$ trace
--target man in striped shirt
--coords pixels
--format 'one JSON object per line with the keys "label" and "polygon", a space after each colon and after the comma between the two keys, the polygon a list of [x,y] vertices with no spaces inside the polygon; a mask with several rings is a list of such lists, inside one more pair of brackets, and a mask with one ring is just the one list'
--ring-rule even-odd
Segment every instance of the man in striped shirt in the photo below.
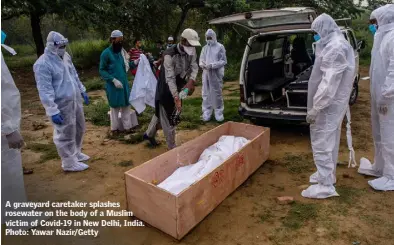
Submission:
{"label": "man in striped shirt", "polygon": [[[153,63],[153,55],[152,57],[151,53],[145,53],[142,47],[143,47],[142,42],[140,39],[136,39],[134,42],[134,48],[130,49],[130,51],[128,52],[130,56],[130,60],[132,61],[137,60],[139,59],[141,54],[144,54],[148,59],[152,67]],[[138,65],[136,68],[131,70],[131,71],[134,77],[135,76],[137,71]]]}
{"label": "man in striped shirt", "polygon": [[[132,61],[137,60],[141,57],[139,56],[144,53],[142,49],[142,44],[141,40],[137,39],[134,42],[134,48],[130,49],[129,53],[131,62]],[[137,67],[131,71],[134,76],[135,76],[137,71]]]}

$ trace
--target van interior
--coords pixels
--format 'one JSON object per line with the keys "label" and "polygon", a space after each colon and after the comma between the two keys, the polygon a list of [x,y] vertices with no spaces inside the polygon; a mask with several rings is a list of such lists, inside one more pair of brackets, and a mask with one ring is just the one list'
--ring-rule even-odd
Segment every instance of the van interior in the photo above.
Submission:
{"label": "van interior", "polygon": [[254,108],[292,110],[305,110],[307,105],[307,96],[308,82],[314,61],[313,42],[314,44],[313,32],[304,32],[300,33],[291,33],[259,36],[255,38],[250,47],[245,75],[245,89],[248,106]]}

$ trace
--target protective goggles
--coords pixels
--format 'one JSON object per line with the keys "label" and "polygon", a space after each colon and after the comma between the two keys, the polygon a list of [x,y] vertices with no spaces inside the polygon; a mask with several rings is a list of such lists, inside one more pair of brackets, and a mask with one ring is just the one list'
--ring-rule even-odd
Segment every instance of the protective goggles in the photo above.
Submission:
{"label": "protective goggles", "polygon": [[66,46],[64,45],[68,44],[68,39],[63,39],[65,40],[55,41],[54,44],[56,46]]}

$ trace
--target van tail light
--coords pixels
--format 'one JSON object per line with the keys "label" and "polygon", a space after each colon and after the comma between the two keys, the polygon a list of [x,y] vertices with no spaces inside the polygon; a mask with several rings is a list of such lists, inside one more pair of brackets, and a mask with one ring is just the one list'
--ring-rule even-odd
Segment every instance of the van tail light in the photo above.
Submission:
{"label": "van tail light", "polygon": [[243,103],[245,102],[244,87],[243,85],[240,85],[240,102]]}

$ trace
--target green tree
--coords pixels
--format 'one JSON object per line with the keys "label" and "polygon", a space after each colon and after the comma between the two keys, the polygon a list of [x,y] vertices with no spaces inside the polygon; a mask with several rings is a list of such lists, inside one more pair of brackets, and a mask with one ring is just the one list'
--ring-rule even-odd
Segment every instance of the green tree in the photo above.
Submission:
{"label": "green tree", "polygon": [[21,16],[27,16],[30,18],[30,22],[32,30],[32,35],[35,43],[37,56],[40,56],[44,51],[44,44],[41,31],[41,19],[44,15],[49,14],[56,14],[63,17],[76,15],[82,12],[87,13],[94,12],[96,7],[100,2],[106,0],[86,0],[82,1],[78,0],[55,0],[57,1],[49,0],[8,0],[3,2],[2,11],[2,20],[5,20]]}

